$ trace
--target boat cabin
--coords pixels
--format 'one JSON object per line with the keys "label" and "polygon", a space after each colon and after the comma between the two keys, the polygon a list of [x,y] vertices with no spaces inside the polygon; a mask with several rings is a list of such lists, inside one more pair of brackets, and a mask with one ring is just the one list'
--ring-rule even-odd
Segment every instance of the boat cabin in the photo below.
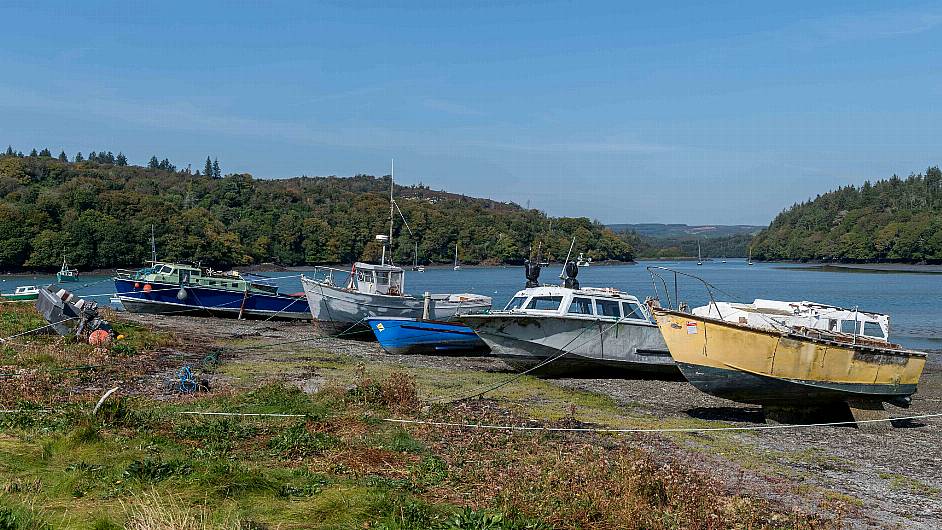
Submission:
{"label": "boat cabin", "polygon": [[646,308],[636,297],[612,288],[596,288],[588,287],[573,289],[561,286],[541,286],[518,291],[502,311],[523,314],[564,316],[570,318],[616,321],[622,319],[652,323],[651,317]]}
{"label": "boat cabin", "polygon": [[404,270],[398,266],[372,264],[356,262],[348,282],[347,288],[363,294],[377,294],[393,296],[402,296],[404,292]]}
{"label": "boat cabin", "polygon": [[878,341],[888,342],[890,328],[888,315],[805,301],[795,302],[757,299],[751,304],[719,302],[694,309],[692,314],[720,319],[763,329],[778,330],[783,326],[790,328],[812,330],[836,335],[859,336]]}
{"label": "boat cabin", "polygon": [[14,296],[21,296],[38,294],[39,290],[36,286],[31,285],[29,286],[22,286],[16,287],[14,292]]}

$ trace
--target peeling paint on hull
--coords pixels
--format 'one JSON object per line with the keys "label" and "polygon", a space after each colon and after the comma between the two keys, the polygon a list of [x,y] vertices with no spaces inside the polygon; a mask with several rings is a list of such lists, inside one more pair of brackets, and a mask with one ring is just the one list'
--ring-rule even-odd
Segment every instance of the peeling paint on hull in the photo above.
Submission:
{"label": "peeling paint on hull", "polygon": [[925,353],[890,348],[833,341],[753,328],[723,321],[664,309],[654,309],[657,321],[673,358],[688,381],[700,390],[719,397],[751,404],[812,406],[822,402],[861,400],[905,402],[915,391],[926,361]]}

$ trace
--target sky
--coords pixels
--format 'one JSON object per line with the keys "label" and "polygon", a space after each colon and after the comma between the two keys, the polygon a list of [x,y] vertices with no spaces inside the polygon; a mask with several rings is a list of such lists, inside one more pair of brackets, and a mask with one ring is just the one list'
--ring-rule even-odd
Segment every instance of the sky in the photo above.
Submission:
{"label": "sky", "polygon": [[936,2],[644,2],[397,2],[135,2],[52,2],[8,0],[0,4],[0,143],[22,150],[47,147],[55,152],[123,151],[133,164],[166,157],[180,167],[201,168],[207,154],[218,158],[224,172],[247,172],[259,178],[317,175],[387,174],[395,157],[397,182],[529,205],[553,215],[583,216],[609,223],[767,224],[781,209],[839,186],[919,171],[942,162],[942,6]]}

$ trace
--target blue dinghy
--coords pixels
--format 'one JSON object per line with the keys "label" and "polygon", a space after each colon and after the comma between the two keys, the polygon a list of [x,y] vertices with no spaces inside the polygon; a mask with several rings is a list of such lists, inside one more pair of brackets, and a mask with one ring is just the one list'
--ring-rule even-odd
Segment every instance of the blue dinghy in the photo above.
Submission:
{"label": "blue dinghy", "polygon": [[453,353],[483,353],[489,350],[486,345],[468,326],[457,323],[401,317],[373,317],[366,320],[384,350],[393,354],[412,354],[421,353],[430,354]]}

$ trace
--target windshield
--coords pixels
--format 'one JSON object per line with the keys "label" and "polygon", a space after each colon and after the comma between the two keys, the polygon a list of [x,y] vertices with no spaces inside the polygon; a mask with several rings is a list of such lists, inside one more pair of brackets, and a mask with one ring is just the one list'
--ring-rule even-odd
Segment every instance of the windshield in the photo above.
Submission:
{"label": "windshield", "polygon": [[522,307],[527,297],[516,296],[510,301],[505,308],[506,311],[518,309]]}
{"label": "windshield", "polygon": [[562,296],[544,296],[540,297],[535,297],[531,299],[527,306],[527,309],[551,311],[555,311],[559,309],[562,300]]}

